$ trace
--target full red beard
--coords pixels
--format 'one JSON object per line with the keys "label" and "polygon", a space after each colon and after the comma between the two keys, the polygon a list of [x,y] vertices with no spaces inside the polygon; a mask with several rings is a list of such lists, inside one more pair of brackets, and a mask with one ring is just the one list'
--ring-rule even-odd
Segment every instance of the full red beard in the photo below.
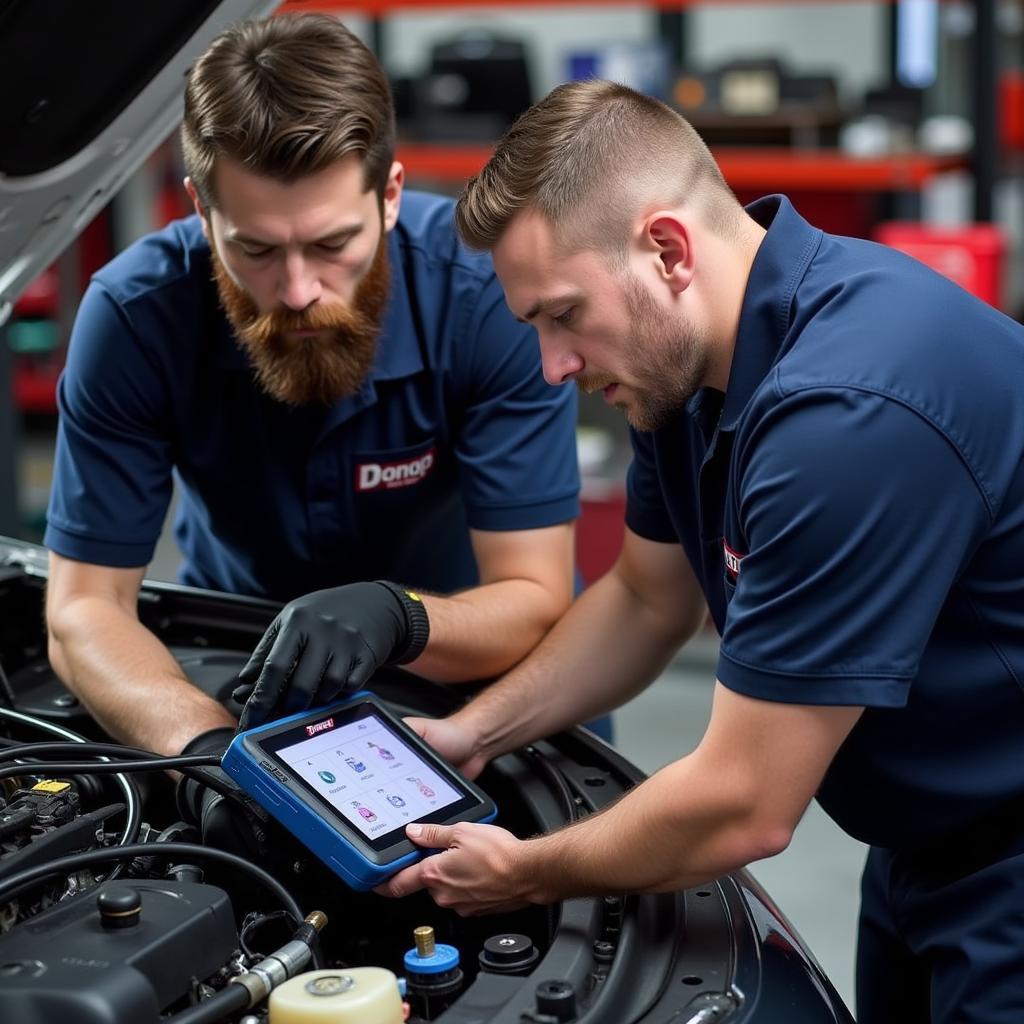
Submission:
{"label": "full red beard", "polygon": [[[370,268],[358,284],[350,306],[315,304],[300,312],[281,307],[261,315],[251,296],[230,277],[215,250],[211,250],[214,277],[221,304],[253,368],[260,387],[273,398],[292,405],[332,405],[344,396],[355,393],[370,371],[375,357],[382,315],[391,289],[386,237],[383,233]],[[308,337],[288,337],[287,331],[318,330],[324,333]]]}

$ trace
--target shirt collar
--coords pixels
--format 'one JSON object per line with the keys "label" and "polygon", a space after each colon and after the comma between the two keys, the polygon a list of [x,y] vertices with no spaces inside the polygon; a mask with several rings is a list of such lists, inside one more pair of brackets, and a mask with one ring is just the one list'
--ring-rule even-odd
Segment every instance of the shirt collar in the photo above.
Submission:
{"label": "shirt collar", "polygon": [[780,355],[785,337],[790,328],[793,297],[823,236],[823,232],[813,227],[799,215],[785,196],[773,195],[758,200],[746,207],[749,215],[767,230],[753,262],[744,295],[720,424],[721,430],[733,430],[753,394]]}
{"label": "shirt collar", "polygon": [[406,253],[399,226],[388,234],[388,254],[390,269],[390,294],[382,321],[375,362],[369,377],[374,381],[392,380],[413,375],[424,368],[423,350],[424,340],[420,336],[420,327],[416,313],[416,299],[410,290],[416,284],[406,277]]}

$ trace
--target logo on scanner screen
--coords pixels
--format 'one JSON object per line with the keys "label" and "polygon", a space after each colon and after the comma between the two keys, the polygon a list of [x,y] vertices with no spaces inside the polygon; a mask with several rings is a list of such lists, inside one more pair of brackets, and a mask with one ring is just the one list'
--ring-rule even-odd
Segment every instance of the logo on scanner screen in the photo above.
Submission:
{"label": "logo on scanner screen", "polygon": [[334,720],[333,717],[325,720],[305,727],[308,736],[312,737],[318,733],[329,730],[334,728]]}

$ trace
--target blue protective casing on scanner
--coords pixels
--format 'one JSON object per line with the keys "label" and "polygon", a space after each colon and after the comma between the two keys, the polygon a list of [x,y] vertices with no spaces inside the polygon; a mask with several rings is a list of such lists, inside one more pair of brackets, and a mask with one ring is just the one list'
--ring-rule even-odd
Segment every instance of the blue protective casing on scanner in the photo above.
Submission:
{"label": "blue protective casing on scanner", "polygon": [[[302,712],[264,724],[236,735],[222,758],[221,767],[240,787],[353,889],[367,891],[430,852],[417,847],[405,837],[383,851],[375,850],[366,839],[344,820],[335,808],[306,788],[259,746],[260,739],[286,730],[303,721],[343,712],[357,705],[368,704],[403,740],[421,748],[427,747],[422,740],[397,719],[375,695],[362,691],[339,703]],[[437,754],[426,748],[429,753],[421,755],[443,767],[443,773],[456,779],[458,787],[479,800],[479,805],[453,819],[487,822],[496,817],[496,809],[489,797],[443,762]]]}

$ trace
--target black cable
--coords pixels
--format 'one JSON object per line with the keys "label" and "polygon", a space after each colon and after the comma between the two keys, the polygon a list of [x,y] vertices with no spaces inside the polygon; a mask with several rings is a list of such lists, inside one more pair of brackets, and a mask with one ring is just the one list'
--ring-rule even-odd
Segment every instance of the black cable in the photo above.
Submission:
{"label": "black cable", "polygon": [[[127,812],[125,824],[117,844],[122,847],[134,843],[138,838],[142,821],[142,800],[140,791],[133,779],[123,774],[117,774],[114,779],[124,793]],[[0,718],[10,720],[73,742],[81,748],[87,745],[85,738],[70,729],[24,713],[0,707]],[[114,871],[120,871],[120,865]]]}
{"label": "black cable", "polygon": [[264,954],[253,951],[248,945],[248,939],[252,932],[272,921],[287,917],[287,912],[280,910],[254,916],[250,915],[251,919],[244,921],[239,934],[239,941],[243,953],[250,958],[263,958]]}
{"label": "black cable", "polygon": [[22,807],[13,811],[0,811],[0,841],[16,835],[34,823],[38,816],[37,811],[32,807]]}
{"label": "black cable", "polygon": [[119,744],[88,741],[90,742],[40,742],[24,744],[0,750],[0,762],[24,756],[75,754],[88,754],[97,756],[120,757],[131,759],[151,759],[163,756],[151,751]]}
{"label": "black cable", "polygon": [[572,791],[564,774],[550,762],[548,758],[532,746],[526,746],[523,751],[533,762],[534,766],[547,780],[557,796],[561,797],[564,811],[570,823],[578,821],[582,816],[578,802]]}
{"label": "black cable", "polygon": [[0,660],[0,698],[7,709],[14,710],[16,706],[14,692],[3,666],[2,660]]}
{"label": "black cable", "polygon": [[243,985],[236,983],[228,983],[224,988],[209,998],[185,1010],[162,1019],[162,1024],[212,1024],[226,1019],[238,1011],[249,1008],[250,994]]}
{"label": "black cable", "polygon": [[0,881],[0,904],[8,902],[16,895],[40,879],[112,860],[147,856],[173,856],[186,855],[197,858],[218,861],[249,874],[275,895],[284,908],[293,916],[297,924],[301,924],[303,916],[295,900],[284,886],[265,870],[239,856],[217,849],[190,843],[137,843],[126,846],[87,851],[61,857],[47,864],[26,869]]}
{"label": "black cable", "polygon": [[[16,758],[35,757],[49,753],[82,753],[105,757],[135,757],[142,760],[140,764],[129,762],[115,762],[112,768],[102,769],[97,765],[90,764],[71,768],[66,765],[41,762],[49,771],[76,771],[80,774],[107,774],[111,772],[161,770],[177,769],[184,775],[211,789],[242,807],[248,806],[246,800],[236,788],[214,773],[190,770],[201,767],[218,767],[221,759],[215,754],[188,755],[185,759],[166,758],[149,751],[117,744],[85,742],[64,744],[54,743],[29,744],[0,750],[0,762]],[[0,779],[20,773],[0,767]]]}
{"label": "black cable", "polygon": [[176,769],[188,774],[185,770],[189,768],[210,767],[219,766],[220,758],[214,755],[202,754],[182,757],[156,757],[146,760],[111,762],[50,761],[40,760],[32,762],[26,761],[13,765],[0,767],[0,779],[11,777],[26,773],[26,768],[42,768],[51,774],[116,774],[122,772],[146,772]]}

